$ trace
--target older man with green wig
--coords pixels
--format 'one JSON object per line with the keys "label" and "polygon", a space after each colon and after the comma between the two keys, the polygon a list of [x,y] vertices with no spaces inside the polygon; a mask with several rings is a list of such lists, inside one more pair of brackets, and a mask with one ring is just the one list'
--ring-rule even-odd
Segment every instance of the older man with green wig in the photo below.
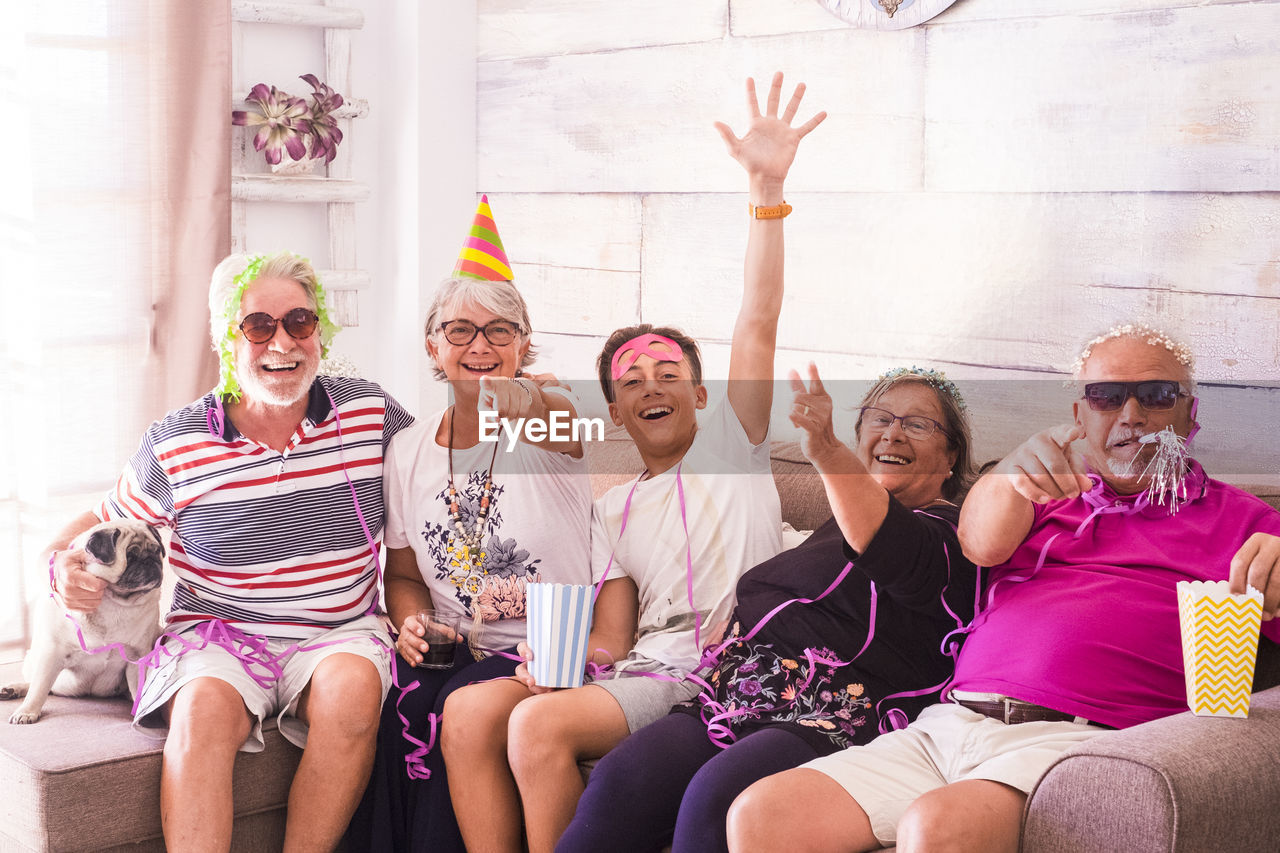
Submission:
{"label": "older man with green wig", "polygon": [[104,583],[83,569],[84,553],[66,549],[77,534],[103,520],[133,518],[171,530],[170,562],[177,580],[160,647],[145,663],[134,725],[153,715],[168,721],[161,785],[161,817],[168,850],[228,850],[232,840],[232,771],[236,752],[263,749],[262,722],[273,715],[283,736],[304,749],[289,797],[285,850],[323,850],[335,847],[363,790],[372,761],[380,708],[389,686],[390,641],[377,612],[379,591],[378,546],[383,523],[382,464],[388,442],[413,419],[376,384],[356,379],[317,375],[321,359],[337,328],[328,318],[322,289],[311,264],[289,252],[266,256],[231,255],[214,270],[210,291],[211,339],[222,365],[217,389],[151,425],[118,481],[97,507],[68,524],[49,549],[57,594],[73,618],[99,606]]}

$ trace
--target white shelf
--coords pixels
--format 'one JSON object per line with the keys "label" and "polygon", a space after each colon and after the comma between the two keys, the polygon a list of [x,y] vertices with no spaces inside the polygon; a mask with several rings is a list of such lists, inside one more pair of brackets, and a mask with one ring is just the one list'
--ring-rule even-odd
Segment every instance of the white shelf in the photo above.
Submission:
{"label": "white shelf", "polygon": [[312,177],[265,175],[232,175],[231,195],[232,201],[257,202],[322,203],[350,203],[367,201],[370,196],[370,187],[366,184],[353,181],[311,176]]}
{"label": "white shelf", "polygon": [[231,8],[232,20],[236,22],[277,24],[346,29],[361,29],[364,23],[364,12],[359,9],[347,7],[305,5],[283,2],[261,2],[257,0],[232,0]]}
{"label": "white shelf", "polygon": [[[367,99],[359,98],[346,99],[344,95],[344,102],[342,106],[332,112],[332,116],[341,119],[347,119],[362,118],[368,116],[369,106]],[[241,99],[237,99],[233,96],[231,111],[237,111],[246,110],[247,102]],[[294,94],[306,91],[306,84],[299,81]]]}
{"label": "white shelf", "polygon": [[364,290],[368,288],[371,282],[370,274],[365,270],[325,270],[321,269],[316,272],[326,291],[345,290]]}

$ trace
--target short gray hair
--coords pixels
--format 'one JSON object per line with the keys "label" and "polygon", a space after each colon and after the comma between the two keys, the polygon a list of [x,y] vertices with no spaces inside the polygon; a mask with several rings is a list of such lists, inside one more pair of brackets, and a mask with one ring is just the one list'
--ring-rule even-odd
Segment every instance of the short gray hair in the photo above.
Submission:
{"label": "short gray hair", "polygon": [[239,280],[252,263],[260,263],[252,279],[279,278],[294,281],[305,290],[310,309],[318,309],[317,291],[319,286],[316,271],[307,260],[287,251],[267,255],[232,254],[219,263],[212,274],[209,293],[210,327],[211,343],[214,350],[218,351],[228,332],[228,324],[234,323],[241,294],[240,285],[248,283]]}
{"label": "short gray hair", "polygon": [[[526,303],[511,281],[491,281],[461,277],[452,277],[441,282],[435,292],[424,323],[424,340],[439,339],[440,327],[443,322],[456,319],[455,314],[463,305],[474,305],[500,318],[516,323],[520,328],[520,342],[528,340],[533,332]],[[535,347],[530,346],[518,368],[522,370],[532,364],[536,357]],[[446,374],[437,366],[432,369],[436,379],[445,380]]]}

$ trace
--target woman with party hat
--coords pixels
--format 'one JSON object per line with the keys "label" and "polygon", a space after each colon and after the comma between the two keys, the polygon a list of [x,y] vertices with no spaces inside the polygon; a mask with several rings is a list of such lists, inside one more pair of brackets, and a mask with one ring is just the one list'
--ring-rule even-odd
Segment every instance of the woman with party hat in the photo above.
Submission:
{"label": "woman with party hat", "polygon": [[[463,848],[453,816],[437,738],[444,701],[458,686],[511,675],[519,661],[514,648],[525,636],[525,584],[529,582],[587,583],[590,577],[589,534],[591,495],[581,441],[530,441],[526,430],[515,444],[483,427],[496,420],[575,418],[575,398],[563,387],[541,387],[524,373],[534,359],[531,324],[525,302],[512,282],[512,273],[486,196],[482,197],[452,276],[439,284],[425,319],[425,343],[437,378],[449,382],[452,404],[417,423],[387,455],[385,473],[387,565],[385,591],[387,611],[397,631],[396,685],[384,707],[375,772],[348,839],[356,849],[459,851]],[[421,668],[431,649],[418,613],[430,609],[461,619],[460,635],[447,669]]]}

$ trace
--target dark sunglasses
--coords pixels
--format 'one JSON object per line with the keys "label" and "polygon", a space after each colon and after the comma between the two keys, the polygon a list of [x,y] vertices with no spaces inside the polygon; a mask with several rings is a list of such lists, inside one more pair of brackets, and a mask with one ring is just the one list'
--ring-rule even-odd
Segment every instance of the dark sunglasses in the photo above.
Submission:
{"label": "dark sunglasses", "polygon": [[466,320],[456,320],[442,323],[439,328],[448,342],[456,346],[466,346],[474,340],[478,333],[482,333],[487,341],[493,346],[504,346],[513,342],[521,333],[518,325],[505,320],[495,320],[483,326],[478,326]]}
{"label": "dark sunglasses", "polygon": [[256,312],[247,316],[241,321],[239,328],[247,340],[256,344],[266,343],[275,336],[278,324],[283,324],[288,335],[299,340],[306,339],[314,333],[318,322],[318,314],[306,308],[294,308],[280,318],[275,318],[264,312]]}
{"label": "dark sunglasses", "polygon": [[1172,409],[1180,397],[1188,396],[1187,392],[1182,391],[1178,382],[1170,380],[1153,380],[1137,382],[1098,382],[1085,384],[1083,398],[1094,411],[1114,411],[1120,409],[1129,397],[1134,397],[1143,409],[1155,411],[1162,411]]}

